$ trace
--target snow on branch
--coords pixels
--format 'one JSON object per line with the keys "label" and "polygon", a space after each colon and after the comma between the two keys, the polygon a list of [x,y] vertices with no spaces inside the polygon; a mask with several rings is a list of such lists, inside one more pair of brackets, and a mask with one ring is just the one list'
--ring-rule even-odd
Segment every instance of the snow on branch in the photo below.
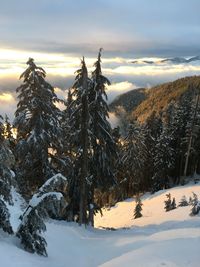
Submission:
{"label": "snow on branch", "polygon": [[64,194],[67,188],[68,183],[66,178],[62,174],[57,174],[45,182],[45,184],[39,188],[38,192],[32,197],[27,208],[24,213],[21,217],[21,221],[22,220],[17,232],[17,237],[20,237],[21,243],[25,250],[32,253],[36,253],[40,255],[47,256],[46,246],[47,244],[45,238],[40,234],[46,230],[44,219],[48,217],[55,218],[59,218],[62,210],[66,208],[67,204]]}
{"label": "snow on branch", "polygon": [[60,191],[65,192],[67,188],[68,183],[67,178],[62,175],[63,174],[58,173],[49,179],[40,187],[38,191],[38,195],[39,195],[52,191]]}

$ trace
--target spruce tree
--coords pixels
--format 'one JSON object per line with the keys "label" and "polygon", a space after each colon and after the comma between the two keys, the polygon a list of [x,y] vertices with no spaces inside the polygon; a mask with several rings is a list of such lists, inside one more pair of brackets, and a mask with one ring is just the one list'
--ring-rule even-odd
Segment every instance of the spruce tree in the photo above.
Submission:
{"label": "spruce tree", "polygon": [[171,204],[171,210],[176,209],[176,202],[174,197]]}
{"label": "spruce tree", "polygon": [[133,193],[137,193],[139,190],[143,190],[144,177],[143,176],[143,169],[145,168],[145,164],[147,157],[147,153],[146,146],[145,146],[143,133],[140,126],[135,122],[129,125],[128,135],[124,138],[123,144],[122,155],[121,159],[122,161],[123,166],[123,170],[125,173],[126,179],[125,184],[126,182],[126,197],[130,197]]}
{"label": "spruce tree", "polygon": [[4,127],[2,122],[1,120],[3,119],[0,115],[0,228],[1,228],[6,232],[10,234],[14,233],[13,232],[10,222],[10,214],[6,204],[8,204],[12,205],[13,203],[11,191],[12,186],[16,185],[15,184],[14,177],[14,172],[10,169],[13,167],[14,163],[14,157],[10,149],[9,148],[4,136]]}
{"label": "spruce tree", "polygon": [[193,192],[192,193],[192,198],[191,196],[190,201],[191,205],[195,206],[198,202],[199,201],[198,198],[197,194]]}
{"label": "spruce tree", "polygon": [[174,197],[172,201],[171,198],[171,194],[169,193],[170,194],[166,194],[167,200],[164,201],[165,205],[165,207],[164,207],[166,211],[167,212],[176,208],[176,202]]}
{"label": "spruce tree", "polygon": [[180,201],[179,204],[180,207],[188,206],[189,204],[187,200],[185,194],[184,197],[183,195]]}
{"label": "spruce tree", "polygon": [[5,115],[4,124],[4,135],[7,139],[11,139],[13,138],[12,127],[9,119],[7,115]]}
{"label": "spruce tree", "polygon": [[174,135],[176,139],[175,144],[175,148],[177,156],[176,159],[176,169],[179,173],[177,174],[178,178],[177,183],[180,183],[185,184],[184,170],[189,141],[189,135],[191,124],[191,122],[194,111],[193,101],[194,97],[194,91],[192,90],[188,90],[188,92],[184,95],[182,97],[176,106],[176,108],[174,114]]}
{"label": "spruce tree", "polygon": [[143,183],[144,189],[142,190],[149,190],[153,191],[152,188],[152,178],[155,174],[154,169],[155,155],[156,157],[155,150],[156,144],[159,137],[162,131],[162,122],[160,117],[159,117],[154,113],[151,114],[151,115],[141,127],[141,131],[144,141],[143,140],[144,145],[146,148],[146,152],[144,165],[143,170],[143,178],[144,176]]}
{"label": "spruce tree", "polygon": [[185,158],[185,154],[187,149],[187,140],[186,135],[188,122],[190,122],[192,111],[192,105],[193,93],[189,90],[183,95],[182,95],[178,101],[171,101],[167,108],[162,115],[163,124],[166,132],[167,130],[167,135],[170,139],[170,148],[172,148],[173,158],[172,156],[173,162],[170,172],[174,184],[178,184],[181,182],[182,178],[183,171]]}
{"label": "spruce tree", "polygon": [[46,227],[44,219],[48,217],[53,218],[59,218],[63,210],[67,206],[66,200],[64,197],[68,183],[66,178],[60,174],[56,174],[44,183],[32,197],[26,209],[23,214],[20,218],[21,222],[17,231],[16,235],[20,240],[22,245],[25,250],[32,253],[36,253],[40,255],[47,256],[47,252],[46,249],[47,243],[45,239],[41,234],[46,231]]}
{"label": "spruce tree", "polygon": [[5,202],[1,199],[0,200],[0,227],[3,231],[8,233],[9,234],[13,234],[13,230],[10,222],[10,214]]}
{"label": "spruce tree", "polygon": [[138,196],[136,200],[136,205],[134,211],[134,219],[135,219],[139,218],[143,216],[141,212],[142,211],[142,207],[143,205],[141,200]]}
{"label": "spruce tree", "polygon": [[21,85],[17,89],[18,97],[19,101],[15,115],[14,125],[17,129],[17,139],[18,143],[16,147],[16,152],[18,168],[18,179],[22,187],[26,186],[23,191],[27,191],[29,193],[40,185],[49,177],[53,174],[49,158],[56,149],[58,141],[60,137],[60,124],[59,119],[60,113],[59,109],[55,105],[58,100],[53,87],[45,80],[46,74],[43,68],[36,66],[32,58],[30,58],[27,63],[28,67],[22,74],[20,77],[23,81]]}
{"label": "spruce tree", "polygon": [[73,110],[71,106],[72,102],[72,94],[71,89],[68,89],[68,96],[66,101],[63,101],[65,107],[66,108],[62,111],[60,123],[61,121],[61,131],[62,135],[61,136],[61,140],[60,144],[56,150],[56,152],[52,157],[52,162],[56,172],[58,172],[62,173],[66,177],[70,176],[73,171],[73,164],[74,156],[72,152],[73,152],[73,144],[71,138],[72,133],[71,129],[72,127],[70,119],[72,114]]}
{"label": "spruce tree", "polygon": [[[108,120],[109,117],[108,112],[107,98],[106,89],[107,85],[110,85],[110,81],[102,74],[101,61],[101,55],[102,49],[100,49],[97,60],[94,65],[95,69],[92,73],[91,82],[92,80],[92,85],[89,92],[89,106],[90,118],[91,144],[93,153],[89,164],[91,175],[91,186],[90,190],[91,194],[91,198],[90,203],[92,208],[94,205],[94,189],[106,190],[117,183],[116,182],[114,171],[114,164],[117,157],[116,149],[116,145],[112,135],[112,129],[110,124]],[[93,215],[94,211],[93,210],[89,212],[91,216],[90,221],[93,226]]]}
{"label": "spruce tree", "polygon": [[91,85],[91,81],[88,77],[87,69],[84,58],[83,58],[81,62],[81,68],[76,72],[76,76],[74,84],[72,88],[72,92],[73,100],[71,104],[71,107],[73,111],[70,116],[71,135],[70,138],[73,145],[73,153],[75,156],[73,165],[74,169],[71,177],[70,186],[70,197],[71,201],[68,210],[69,216],[73,221],[74,217],[78,216],[79,224],[87,224],[88,222],[87,214],[88,206],[88,185],[89,177],[88,164],[88,160],[90,152],[90,133],[89,124],[90,118],[88,102],[88,98],[89,88]]}
{"label": "spruce tree", "polygon": [[191,204],[192,208],[190,214],[190,216],[194,216],[198,214],[199,214],[200,210],[200,200],[199,202],[197,194],[193,192],[193,197],[191,199]]}
{"label": "spruce tree", "polygon": [[172,143],[173,140],[171,136],[171,132],[169,130],[166,125],[163,125],[161,134],[160,135],[156,140],[154,161],[154,174],[152,178],[152,192],[155,192],[159,190],[169,188],[170,184],[169,177],[170,179],[170,174],[172,170],[174,167],[174,162],[175,152]]}
{"label": "spruce tree", "polygon": [[95,69],[92,73],[91,81],[92,79],[92,85],[90,88],[89,98],[91,122],[90,123],[90,130],[92,133],[91,145],[94,153],[92,157],[91,168],[92,168],[93,182],[95,188],[99,187],[104,189],[115,184],[114,167],[114,160],[116,157],[116,147],[114,139],[112,135],[112,129],[110,124],[108,120],[109,117],[108,110],[106,89],[107,85],[110,85],[110,81],[102,74],[101,63],[101,53],[102,49],[100,49],[97,60],[94,65]]}
{"label": "spruce tree", "polygon": [[[199,104],[200,94],[200,90],[199,88],[194,103],[192,110],[191,118],[190,122],[190,126],[188,128],[187,136],[186,136],[188,140],[187,141],[187,149],[185,163],[184,167],[184,171],[183,175],[185,179],[188,170],[189,160],[191,156],[192,151],[194,147],[195,140],[194,140],[196,136],[195,137],[196,127],[196,122],[198,114]],[[199,133],[199,124],[198,126],[197,133]]]}
{"label": "spruce tree", "polygon": [[68,209],[68,213],[67,217],[73,219],[74,217],[78,217],[80,223],[89,223],[93,226],[93,216],[99,209],[97,204],[94,200],[95,190],[106,191],[115,184],[114,165],[117,154],[116,151],[116,145],[112,135],[112,129],[108,120],[108,107],[106,102],[107,98],[106,91],[106,86],[110,84],[109,80],[102,75],[101,64],[101,50],[100,50],[91,79],[88,76],[87,69],[83,58],[81,69],[78,70],[75,82],[70,91],[71,103],[67,106],[70,107],[70,116],[69,117],[70,131],[69,139],[71,144],[70,149],[72,157],[73,167],[73,172],[71,173],[70,186],[70,197],[71,201]]}
{"label": "spruce tree", "polygon": [[15,141],[14,134],[14,130],[12,125],[11,124],[9,119],[7,115],[5,115],[4,122],[4,136],[8,145],[12,152],[14,152],[16,143]]}
{"label": "spruce tree", "polygon": [[15,161],[14,155],[13,154],[9,147],[7,142],[4,136],[4,127],[2,121],[1,123],[2,118],[0,115],[0,186],[0,195],[3,199],[11,204],[12,204],[11,189],[11,187],[15,185],[15,181],[14,177],[15,175],[13,171],[12,172],[12,167],[14,167]]}
{"label": "spruce tree", "polygon": [[165,207],[164,207],[166,211],[167,212],[171,210],[171,194],[169,193],[170,194],[166,194],[167,200],[164,201],[165,205]]}

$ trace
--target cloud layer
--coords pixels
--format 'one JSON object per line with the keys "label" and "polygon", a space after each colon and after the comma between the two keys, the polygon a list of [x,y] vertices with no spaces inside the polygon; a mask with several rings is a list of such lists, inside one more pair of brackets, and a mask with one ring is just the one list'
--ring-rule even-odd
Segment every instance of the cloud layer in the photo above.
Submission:
{"label": "cloud layer", "polygon": [[[16,98],[15,91],[21,82],[19,79],[20,74],[26,69],[26,62],[29,56],[35,58],[36,64],[44,68],[47,73],[47,80],[56,88],[56,92],[60,98],[64,99],[67,94],[67,89],[72,86],[75,75],[74,72],[79,68],[80,62],[80,58],[77,56],[72,56],[53,53],[52,54],[26,51],[0,49],[0,114],[8,113],[12,118],[16,104]],[[104,57],[103,53],[102,62],[102,66],[103,74],[107,76],[113,84],[107,88],[108,100],[109,103],[118,95],[127,91],[140,87],[150,87],[165,82],[174,80],[181,77],[192,75],[200,75],[200,61],[190,62],[191,63],[173,64],[167,62],[160,64],[148,64],[142,63],[143,58],[138,58],[139,64],[132,64],[132,58],[114,57]],[[86,61],[89,73],[90,74],[94,68],[93,66],[96,59],[95,57],[87,57]],[[145,60],[150,60],[159,61],[163,58],[158,57],[154,58],[145,58]]]}

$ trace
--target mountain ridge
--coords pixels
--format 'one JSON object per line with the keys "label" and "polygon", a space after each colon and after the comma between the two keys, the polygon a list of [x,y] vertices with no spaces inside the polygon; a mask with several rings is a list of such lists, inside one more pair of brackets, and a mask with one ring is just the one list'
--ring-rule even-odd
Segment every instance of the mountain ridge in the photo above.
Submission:
{"label": "mountain ridge", "polygon": [[151,116],[152,112],[158,115],[163,112],[167,108],[170,103],[174,102],[178,103],[183,96],[187,93],[192,93],[193,94],[196,89],[200,87],[200,76],[189,76],[181,78],[171,82],[167,82],[162,84],[160,84],[148,89],[142,88],[135,89],[126,93],[121,95],[110,104],[110,108],[111,112],[115,112],[117,116],[119,106],[124,109],[127,115],[127,119],[130,121],[134,119],[142,123],[146,121],[147,118]]}

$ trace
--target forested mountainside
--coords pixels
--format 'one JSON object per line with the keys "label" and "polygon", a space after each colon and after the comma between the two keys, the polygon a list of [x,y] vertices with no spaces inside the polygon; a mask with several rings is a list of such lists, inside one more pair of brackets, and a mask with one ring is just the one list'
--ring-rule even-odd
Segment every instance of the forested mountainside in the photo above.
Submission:
{"label": "forested mountainside", "polygon": [[195,90],[200,82],[200,76],[193,76],[189,77],[186,77],[170,82],[158,85],[149,89],[137,89],[133,90],[121,95],[114,100],[110,105],[110,110],[113,111],[119,112],[119,107],[122,107],[127,114],[127,118],[130,122],[134,119],[140,122],[144,122],[154,113],[159,117],[165,112],[170,104],[177,103],[181,101],[184,97],[193,94]]}
{"label": "forested mountainside", "polygon": [[143,88],[138,88],[140,89],[134,89],[118,96],[115,98],[113,102],[109,105],[110,111],[115,112],[117,112],[117,108],[118,106],[122,106],[126,112],[131,112],[137,108],[147,97],[147,94],[148,90]]}
{"label": "forested mountainside", "polygon": [[[120,184],[120,190],[123,196],[131,196],[132,192],[143,191],[150,191],[155,192],[163,188],[171,187],[176,184],[184,184],[186,181],[186,176],[195,177],[195,173],[200,173],[200,109],[199,105],[200,95],[200,76],[193,76],[180,79],[176,81],[157,86],[145,91],[146,99],[141,102],[137,107],[130,111],[125,108],[126,100],[119,105],[114,107],[116,116],[118,116],[120,126],[118,129],[122,135],[118,147],[122,166],[118,166],[118,170],[117,177]],[[132,100],[128,92],[124,98]]]}

